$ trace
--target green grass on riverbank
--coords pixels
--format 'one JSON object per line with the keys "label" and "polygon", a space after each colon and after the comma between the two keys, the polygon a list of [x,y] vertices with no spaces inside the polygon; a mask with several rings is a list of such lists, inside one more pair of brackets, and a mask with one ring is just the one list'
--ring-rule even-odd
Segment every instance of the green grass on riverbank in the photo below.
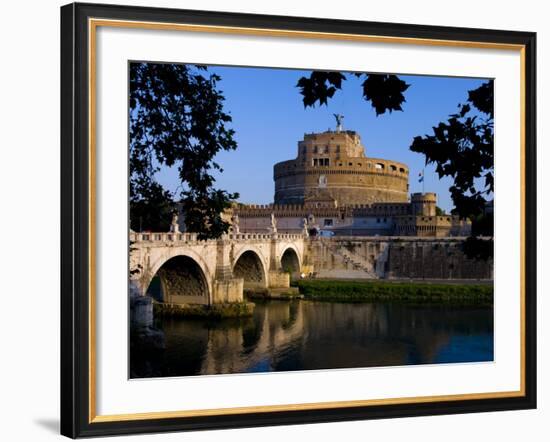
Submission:
{"label": "green grass on riverbank", "polygon": [[355,302],[401,302],[455,304],[470,304],[493,305],[493,284],[457,284],[406,282],[322,280],[299,280],[295,284],[306,299],[324,301]]}

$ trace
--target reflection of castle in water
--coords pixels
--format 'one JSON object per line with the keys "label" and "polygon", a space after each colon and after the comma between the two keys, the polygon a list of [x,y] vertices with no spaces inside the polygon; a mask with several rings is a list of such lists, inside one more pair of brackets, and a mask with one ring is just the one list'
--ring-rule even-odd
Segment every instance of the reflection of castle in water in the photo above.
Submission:
{"label": "reflection of castle in water", "polygon": [[272,302],[267,305],[259,304],[253,318],[239,321],[207,324],[193,321],[165,321],[164,328],[167,340],[167,360],[171,371],[163,375],[241,373],[263,371],[281,371],[305,369],[343,368],[398,365],[441,362],[438,355],[451,341],[451,336],[458,334],[471,335],[492,333],[491,311],[480,309],[461,309],[433,311],[434,307],[410,307],[402,305],[372,304],[355,304],[299,302]]}

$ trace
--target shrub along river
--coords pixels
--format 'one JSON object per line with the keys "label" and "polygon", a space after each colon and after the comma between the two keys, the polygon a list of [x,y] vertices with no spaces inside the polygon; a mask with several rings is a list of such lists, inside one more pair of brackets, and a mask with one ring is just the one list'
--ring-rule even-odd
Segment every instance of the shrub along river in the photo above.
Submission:
{"label": "shrub along river", "polygon": [[328,302],[309,300],[291,301],[257,301],[253,315],[247,318],[218,320],[166,317],[156,318],[155,325],[164,335],[164,350],[146,351],[134,342],[131,349],[131,377],[155,377],[344,368],[489,361],[493,361],[493,308],[484,304],[474,305],[460,305],[428,303],[366,302],[362,303]]}

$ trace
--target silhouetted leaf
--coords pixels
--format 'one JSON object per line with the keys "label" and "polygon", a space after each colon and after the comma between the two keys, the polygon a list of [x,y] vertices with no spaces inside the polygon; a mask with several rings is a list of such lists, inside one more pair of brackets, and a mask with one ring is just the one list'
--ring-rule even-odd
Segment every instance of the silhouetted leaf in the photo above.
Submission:
{"label": "silhouetted leaf", "polygon": [[387,111],[402,111],[402,104],[406,101],[403,92],[409,88],[409,85],[395,75],[373,74],[368,74],[366,80],[362,83],[363,91],[363,96],[366,100],[371,102],[372,106],[375,110],[377,115],[381,115]]}
{"label": "silhouetted leaf", "polygon": [[303,98],[304,107],[313,107],[318,101],[320,105],[327,105],[328,99],[333,97],[336,90],[341,89],[342,82],[347,78],[342,73],[337,72],[313,71],[310,75],[310,77],[301,77],[297,83],[296,87],[300,88],[300,93],[302,94]]}

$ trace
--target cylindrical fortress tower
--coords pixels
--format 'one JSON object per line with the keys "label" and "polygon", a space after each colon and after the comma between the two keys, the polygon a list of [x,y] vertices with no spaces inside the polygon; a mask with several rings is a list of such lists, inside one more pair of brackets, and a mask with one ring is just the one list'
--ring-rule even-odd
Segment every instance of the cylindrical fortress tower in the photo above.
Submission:
{"label": "cylindrical fortress tower", "polygon": [[435,193],[429,192],[427,193],[413,193],[411,196],[411,201],[412,211],[413,215],[428,216],[436,216],[436,209],[437,197]]}
{"label": "cylindrical fortress tower", "polygon": [[320,194],[334,198],[339,206],[376,203],[381,202],[408,202],[408,167],[403,163],[382,159],[369,158],[365,156],[365,148],[361,143],[360,136],[354,131],[337,131],[319,133],[305,134],[304,139],[298,142],[298,154],[296,159],[277,163],[274,167],[275,194],[274,199],[275,204],[302,204],[308,199]]}

